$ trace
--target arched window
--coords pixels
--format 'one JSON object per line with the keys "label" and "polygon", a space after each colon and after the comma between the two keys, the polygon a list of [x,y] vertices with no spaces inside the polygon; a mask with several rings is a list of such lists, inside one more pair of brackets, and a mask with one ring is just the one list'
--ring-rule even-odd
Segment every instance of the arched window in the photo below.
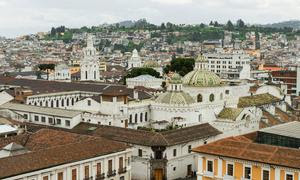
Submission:
{"label": "arched window", "polygon": [[223,100],[223,93],[221,93],[220,96],[220,100]]}
{"label": "arched window", "polygon": [[130,114],[129,121],[129,123],[132,123],[132,114]]}
{"label": "arched window", "polygon": [[66,105],[69,106],[69,99],[66,100]]}
{"label": "arched window", "polygon": [[52,99],[51,102],[51,107],[54,107],[54,103]]}
{"label": "arched window", "polygon": [[64,99],[62,99],[61,102],[61,106],[64,107]]}
{"label": "arched window", "polygon": [[42,101],[40,101],[40,106],[44,106],[42,104]]}
{"label": "arched window", "polygon": [[145,119],[146,123],[148,119],[148,114],[149,113],[145,112]]}
{"label": "arched window", "polygon": [[73,106],[74,104],[74,98],[72,98],[71,103]]}
{"label": "arched window", "polygon": [[215,98],[214,94],[210,94],[209,98],[210,102],[212,102],[216,99]]}
{"label": "arched window", "polygon": [[56,100],[56,107],[59,107],[59,100]]}
{"label": "arched window", "polygon": [[143,113],[140,113],[140,122],[143,122]]}
{"label": "arched window", "polygon": [[135,114],[135,123],[139,122],[138,121],[138,114]]}
{"label": "arched window", "polygon": [[45,104],[46,107],[48,107],[48,101],[46,101]]}
{"label": "arched window", "polygon": [[203,98],[201,94],[198,94],[197,98],[197,102],[202,102],[203,100]]}

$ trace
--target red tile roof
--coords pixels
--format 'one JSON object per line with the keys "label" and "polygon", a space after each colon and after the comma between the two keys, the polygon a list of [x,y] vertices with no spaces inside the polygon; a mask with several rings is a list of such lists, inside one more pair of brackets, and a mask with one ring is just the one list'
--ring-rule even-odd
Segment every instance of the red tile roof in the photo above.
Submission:
{"label": "red tile roof", "polygon": [[95,137],[55,130],[47,129],[41,129],[35,133],[12,137],[9,139],[0,139],[1,148],[11,142],[16,142],[29,150],[30,152],[24,154],[2,158],[0,158],[0,179],[15,176],[21,174],[30,172],[55,166],[87,159],[126,150],[129,146],[125,144],[99,137]]}
{"label": "red tile roof", "polygon": [[240,136],[227,138],[192,149],[195,152],[213,155],[226,157],[245,160],[251,161],[273,165],[275,165],[292,168],[300,169],[300,150],[298,149],[276,146],[263,144],[259,144],[254,142],[255,136],[256,133]]}

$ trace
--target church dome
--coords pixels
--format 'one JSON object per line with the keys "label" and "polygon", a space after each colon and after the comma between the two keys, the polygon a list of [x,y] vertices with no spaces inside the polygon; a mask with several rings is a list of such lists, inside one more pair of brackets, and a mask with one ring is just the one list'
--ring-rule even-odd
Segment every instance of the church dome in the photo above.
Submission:
{"label": "church dome", "polygon": [[190,86],[203,87],[211,87],[218,86],[221,84],[221,80],[219,77],[219,76],[212,72],[211,71],[198,69],[198,70],[191,71],[191,72],[184,76],[183,80],[183,84],[186,85]]}
{"label": "church dome", "polygon": [[152,60],[148,60],[144,62],[143,67],[148,68],[153,68],[160,67],[160,66],[157,61]]}
{"label": "church dome", "polygon": [[200,54],[195,61],[196,62],[206,62],[207,61],[205,57],[201,54]]}
{"label": "church dome", "polygon": [[172,91],[168,92],[161,94],[156,98],[155,102],[158,103],[173,105],[187,105],[195,103],[195,101],[189,94],[182,91],[177,92],[175,91]]}
{"label": "church dome", "polygon": [[182,84],[182,78],[178,73],[174,73],[170,79],[170,83],[173,84]]}

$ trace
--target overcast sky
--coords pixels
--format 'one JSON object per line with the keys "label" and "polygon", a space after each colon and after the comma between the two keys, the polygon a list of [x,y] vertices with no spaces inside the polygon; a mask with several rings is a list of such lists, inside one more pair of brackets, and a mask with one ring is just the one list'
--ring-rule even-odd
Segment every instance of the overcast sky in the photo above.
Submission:
{"label": "overcast sky", "polygon": [[198,24],[202,22],[208,23],[211,20],[216,20],[220,22],[225,22],[229,19],[235,21],[241,17],[247,23],[267,23],[295,19],[300,19],[300,0],[0,0],[0,36],[4,36],[13,37],[19,35],[38,32],[39,31],[47,31],[54,26],[64,25],[68,27],[76,27],[98,25],[106,22],[113,23],[125,20],[136,20],[141,18],[145,18],[152,23],[159,24],[163,22],[181,23],[188,24]]}

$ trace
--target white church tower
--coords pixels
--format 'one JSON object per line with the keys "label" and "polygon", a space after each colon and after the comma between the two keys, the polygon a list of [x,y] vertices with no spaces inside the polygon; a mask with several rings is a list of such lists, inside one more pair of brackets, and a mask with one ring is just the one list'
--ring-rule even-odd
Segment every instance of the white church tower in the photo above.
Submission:
{"label": "white church tower", "polygon": [[98,59],[96,55],[96,49],[93,44],[93,39],[92,35],[88,35],[87,38],[87,47],[83,49],[84,54],[84,58],[82,59],[80,64],[81,74],[81,81],[99,81],[100,79],[100,72]]}
{"label": "white church tower", "polygon": [[128,67],[126,68],[130,69],[138,67],[141,67],[142,66],[141,57],[139,55],[137,50],[135,48],[132,53],[132,57],[128,60]]}

